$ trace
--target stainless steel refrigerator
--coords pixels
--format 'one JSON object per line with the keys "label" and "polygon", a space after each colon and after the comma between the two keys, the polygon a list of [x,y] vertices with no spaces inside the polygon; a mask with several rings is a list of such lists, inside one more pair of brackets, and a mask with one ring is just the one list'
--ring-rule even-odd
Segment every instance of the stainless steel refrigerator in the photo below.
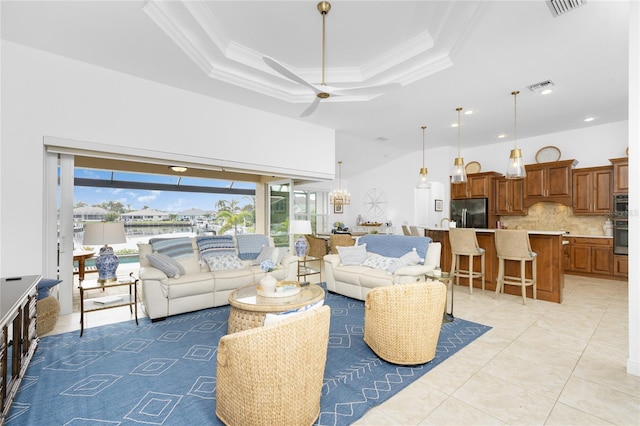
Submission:
{"label": "stainless steel refrigerator", "polygon": [[451,220],[456,222],[456,227],[467,228],[488,229],[488,198],[477,198],[473,199],[451,200]]}

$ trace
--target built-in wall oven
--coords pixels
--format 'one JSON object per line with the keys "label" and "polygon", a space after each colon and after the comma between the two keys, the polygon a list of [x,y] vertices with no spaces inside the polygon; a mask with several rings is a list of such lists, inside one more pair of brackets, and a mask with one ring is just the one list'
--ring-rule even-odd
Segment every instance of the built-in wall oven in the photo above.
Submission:
{"label": "built-in wall oven", "polygon": [[628,194],[618,194],[614,196],[614,217],[613,226],[614,248],[614,254],[628,255]]}

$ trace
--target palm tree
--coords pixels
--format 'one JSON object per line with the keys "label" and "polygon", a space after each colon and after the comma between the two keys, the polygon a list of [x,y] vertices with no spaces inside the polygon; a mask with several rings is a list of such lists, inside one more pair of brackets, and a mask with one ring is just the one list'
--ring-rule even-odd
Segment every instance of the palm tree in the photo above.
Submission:
{"label": "palm tree", "polygon": [[232,200],[229,202],[222,200],[216,205],[221,208],[217,215],[216,220],[222,221],[222,225],[217,233],[222,234],[230,229],[234,229],[234,233],[238,234],[238,226],[244,225],[247,220],[251,221],[253,217],[252,212],[241,209],[238,205],[240,203],[236,200]]}

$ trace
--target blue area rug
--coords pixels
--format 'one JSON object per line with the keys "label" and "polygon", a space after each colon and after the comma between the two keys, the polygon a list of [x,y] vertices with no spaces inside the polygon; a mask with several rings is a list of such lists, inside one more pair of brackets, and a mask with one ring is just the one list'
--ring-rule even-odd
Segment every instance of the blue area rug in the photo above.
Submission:
{"label": "blue area rug", "polygon": [[[215,414],[215,387],[217,346],[220,337],[226,334],[229,305],[172,317],[162,322],[153,323],[145,317],[137,327],[133,321],[87,329],[81,339],[78,332],[43,337],[31,363],[6,421],[6,425],[137,425],[141,424],[164,425],[221,425]],[[348,425],[360,418],[371,408],[382,403],[491,328],[486,326],[460,319],[443,324],[435,359],[426,364],[414,367],[397,366],[380,360],[363,341],[364,302],[327,292],[325,303],[332,307],[329,347],[318,425]]]}

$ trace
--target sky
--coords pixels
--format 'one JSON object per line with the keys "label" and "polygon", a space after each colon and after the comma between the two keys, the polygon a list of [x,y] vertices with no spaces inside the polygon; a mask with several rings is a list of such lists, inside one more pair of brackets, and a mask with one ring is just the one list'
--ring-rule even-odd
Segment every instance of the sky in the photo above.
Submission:
{"label": "sky", "polygon": [[[234,199],[238,201],[240,206],[253,203],[252,197],[243,195],[215,194],[184,192],[109,188],[74,186],[74,205],[82,201],[90,206],[110,201],[120,202],[129,210],[140,210],[145,206],[157,210],[171,212],[178,212],[192,208],[196,208],[204,210],[216,210],[216,203],[221,199],[229,200]],[[114,180],[164,183],[175,183],[175,177],[152,175],[148,174],[118,173],[114,176]],[[75,177],[98,179],[111,179],[111,172],[82,169],[76,169]],[[183,179],[181,183],[187,185],[215,186],[220,187],[228,186],[228,182],[199,179]],[[255,188],[254,184],[234,183],[234,188]]]}

